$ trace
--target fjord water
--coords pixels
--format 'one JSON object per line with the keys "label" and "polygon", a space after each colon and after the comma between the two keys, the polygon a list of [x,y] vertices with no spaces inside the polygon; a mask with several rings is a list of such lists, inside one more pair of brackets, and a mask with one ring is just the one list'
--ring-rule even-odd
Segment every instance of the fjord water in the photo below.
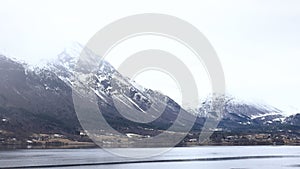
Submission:
{"label": "fjord water", "polygon": [[[0,168],[26,167],[47,168],[101,168],[109,168],[114,169],[118,168],[127,169],[147,169],[160,167],[165,168],[179,169],[186,168],[200,168],[211,169],[220,168],[224,169],[243,168],[251,169],[256,168],[272,169],[281,168],[296,168],[300,167],[300,146],[204,146],[200,147],[184,147],[174,148],[160,155],[149,158],[133,159],[115,156],[102,149],[30,149],[8,150],[0,150]],[[149,149],[138,149],[138,151],[152,151]]]}

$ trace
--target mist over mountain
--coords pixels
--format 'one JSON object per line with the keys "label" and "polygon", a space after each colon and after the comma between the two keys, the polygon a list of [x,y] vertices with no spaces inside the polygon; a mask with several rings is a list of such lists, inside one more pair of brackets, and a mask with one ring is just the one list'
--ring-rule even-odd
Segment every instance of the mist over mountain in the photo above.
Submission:
{"label": "mist over mountain", "polygon": [[[224,111],[221,115],[222,118],[217,128],[210,130],[218,130],[234,132],[265,132],[290,131],[294,133],[298,133],[300,128],[299,124],[300,120],[299,114],[285,117],[279,109],[268,105],[254,104],[237,99],[231,96],[208,96],[199,107],[185,110],[171,98],[151,89],[147,89],[137,84],[130,79],[123,76],[107,62],[103,61],[93,73],[85,82],[88,86],[83,90],[89,90],[93,92],[97,98],[99,109],[107,121],[114,129],[123,134],[130,133],[134,133],[144,135],[154,136],[171,127],[178,117],[180,110],[182,114],[178,120],[184,129],[185,124],[192,123],[191,133],[196,133],[201,131],[207,118],[213,114],[213,106],[217,104],[224,104]],[[78,120],[74,107],[72,96],[72,87],[76,80],[74,74],[78,71],[76,68],[77,59],[82,48],[80,45],[72,49],[66,50],[59,54],[56,60],[41,68],[36,67],[30,68],[25,64],[0,55],[0,137],[5,137],[26,138],[37,133],[59,133],[75,139],[79,137],[77,133],[83,129]],[[139,117],[141,112],[144,118],[139,120],[155,119],[147,123],[137,122],[126,118],[118,110],[116,103],[125,110],[126,117],[134,118]],[[174,132],[180,132],[180,127],[178,127]],[[163,112],[160,112],[160,107],[164,107]]]}

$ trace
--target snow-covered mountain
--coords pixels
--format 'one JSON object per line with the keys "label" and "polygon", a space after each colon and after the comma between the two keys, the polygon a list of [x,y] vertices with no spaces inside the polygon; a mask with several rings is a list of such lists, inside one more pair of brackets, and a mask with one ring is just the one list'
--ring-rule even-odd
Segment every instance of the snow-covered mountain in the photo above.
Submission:
{"label": "snow-covered mountain", "polygon": [[250,127],[254,125],[258,125],[267,126],[273,125],[280,124],[284,122],[286,117],[283,115],[282,111],[274,107],[267,105],[254,103],[247,101],[241,100],[229,95],[224,95],[216,97],[209,96],[205,99],[202,102],[198,109],[194,110],[194,112],[198,112],[198,116],[206,117],[208,112],[207,110],[211,109],[213,104],[218,104],[219,101],[223,106],[222,120],[220,126],[224,128],[228,127],[230,128],[240,126],[244,127],[248,126]]}
{"label": "snow-covered mountain", "polygon": [[[172,125],[176,119],[180,111],[183,111],[182,119],[178,119],[183,128],[187,124],[192,122],[187,121],[190,119],[194,119],[198,118],[183,109],[172,99],[154,90],[144,88],[130,79],[121,75],[117,70],[106,61],[102,61],[93,72],[85,74],[85,68],[80,67],[80,71],[76,66],[76,63],[83,48],[79,45],[76,45],[73,49],[66,50],[59,55],[57,60],[48,64],[47,69],[57,74],[57,76],[72,88],[76,80],[75,73],[81,73],[86,76],[83,81],[80,79],[82,84],[87,84],[84,90],[90,90],[98,97],[100,109],[112,120],[115,120],[111,123],[119,125],[115,121],[116,119],[128,123],[133,123],[135,127],[142,128],[146,128],[140,123],[150,122],[146,125],[151,128],[155,128],[166,129]],[[97,57],[91,52],[87,50],[83,50],[91,57]],[[196,121],[196,126],[200,127],[204,121]],[[122,116],[124,114],[134,122],[130,122]],[[122,115],[118,112],[121,108],[123,112]],[[115,126],[117,129],[119,126]]]}
{"label": "snow-covered mountain", "polygon": [[[152,106],[159,105],[163,107],[167,105],[171,100],[173,106],[168,106],[173,110],[179,109],[180,106],[168,97],[163,95],[159,92],[144,88],[127,78],[123,76],[118,72],[107,62],[103,61],[103,62],[93,77],[89,83],[97,96],[111,105],[112,105],[112,101],[109,102],[109,97],[113,95],[122,102],[132,106],[132,105],[140,111],[145,111]],[[234,123],[245,126],[258,125],[270,125],[284,122],[286,117],[282,115],[283,113],[278,109],[268,105],[253,103],[241,100],[228,95],[224,96],[217,96],[211,95],[206,98],[199,107],[199,108],[187,110],[190,113],[197,116],[201,119],[206,118],[210,114],[213,109],[213,105],[221,105],[225,108],[221,116],[223,120],[223,127],[230,126]],[[78,45],[71,49],[66,50],[59,55],[57,60],[49,65],[50,70],[56,73],[62,80],[71,85],[73,75],[75,71],[76,59],[80,54],[81,49],[82,51],[82,46]],[[115,87],[111,85],[115,83]],[[157,113],[156,111],[151,113]],[[229,125],[226,123],[232,123]]]}
{"label": "snow-covered mountain", "polygon": [[[213,115],[214,106],[222,106],[224,110],[221,115],[222,118],[218,127],[225,130],[236,131],[244,131],[249,130],[258,132],[267,129],[275,132],[279,130],[288,128],[297,129],[299,120],[299,115],[284,117],[281,111],[271,106],[256,104],[240,100],[230,96],[208,96],[198,108],[193,108],[186,110],[170,98],[156,91],[142,87],[130,79],[121,75],[116,69],[107,62],[103,61],[97,68],[87,75],[83,82],[86,84],[84,90],[92,91],[97,98],[99,107],[107,121],[116,129],[124,133],[130,132],[151,135],[159,133],[162,130],[168,129],[174,122],[177,118],[180,110],[184,112],[179,122],[182,126],[189,123],[193,124],[192,132],[200,132],[207,118]],[[33,67],[10,59],[0,54],[0,118],[10,121],[4,126],[0,125],[0,129],[15,132],[27,133],[44,132],[62,132],[71,134],[80,128],[74,108],[72,97],[72,87],[77,80],[76,73],[85,71],[76,67],[78,57],[83,47],[78,45],[73,48],[67,49],[59,54],[56,60],[51,62],[42,68]],[[120,113],[116,104],[125,111]],[[130,119],[124,118],[125,115]],[[141,117],[145,119],[138,119]]]}
{"label": "snow-covered mountain", "polygon": [[[253,120],[258,119],[262,120],[281,119],[283,118],[282,111],[274,107],[268,105],[253,103],[234,98],[235,97],[227,95],[225,96],[213,97],[209,96],[204,100],[197,111],[191,111],[194,113],[199,114],[199,116],[204,116],[210,108],[211,110],[212,103],[216,104],[216,102],[224,102],[224,107],[225,113],[222,117],[227,117],[231,114],[237,114],[245,116]],[[109,83],[113,76],[127,82],[127,86],[133,87],[135,89],[131,89],[143,93],[139,93],[142,97],[144,93],[148,95],[151,93],[156,95],[151,98],[158,101],[167,99],[167,96],[164,96],[158,92],[143,88],[143,87],[130,80],[125,78],[114,69],[108,62],[104,62],[97,73],[96,77],[98,81],[98,93],[103,94],[109,94],[112,92]],[[56,73],[63,80],[67,83],[71,82],[70,78],[71,78],[75,71],[76,59],[79,55],[83,47],[77,44],[72,48],[66,50],[60,54],[55,62],[49,64],[50,70]],[[211,98],[218,98],[214,100]],[[122,88],[122,86],[119,87]]]}

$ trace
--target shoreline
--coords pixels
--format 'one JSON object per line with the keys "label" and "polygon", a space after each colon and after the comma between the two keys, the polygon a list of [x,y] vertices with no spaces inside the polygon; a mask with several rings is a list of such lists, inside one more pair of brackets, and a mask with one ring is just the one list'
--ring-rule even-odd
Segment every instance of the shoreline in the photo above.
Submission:
{"label": "shoreline", "polygon": [[[88,142],[84,144],[77,144],[57,145],[32,145],[16,144],[12,144],[0,145],[0,151],[3,150],[31,150],[29,149],[35,150],[39,150],[43,149],[47,150],[56,149],[100,149],[104,148],[97,145],[91,142]],[[248,147],[254,146],[259,147],[266,146],[270,147],[293,146],[300,146],[300,144],[285,144],[279,145],[267,144],[254,144],[250,145],[226,144],[203,144],[199,145],[193,145],[179,146],[175,146],[176,148],[180,148],[180,147],[184,148],[193,147],[240,147]],[[122,146],[124,147],[103,147],[105,148],[138,148],[136,149],[143,148],[170,148],[166,146],[146,147],[126,147]]]}

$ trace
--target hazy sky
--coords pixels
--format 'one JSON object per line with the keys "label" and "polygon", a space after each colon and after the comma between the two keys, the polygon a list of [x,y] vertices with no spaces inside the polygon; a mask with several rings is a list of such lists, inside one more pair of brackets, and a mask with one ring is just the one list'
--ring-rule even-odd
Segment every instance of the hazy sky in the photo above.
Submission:
{"label": "hazy sky", "polygon": [[[36,64],[54,57],[63,50],[72,40],[84,44],[102,27],[116,20],[126,16],[142,13],[161,13],[176,16],[187,21],[195,26],[207,37],[214,47],[223,65],[227,86],[227,92],[237,97],[264,102],[290,112],[300,112],[300,104],[299,100],[300,92],[300,30],[300,1],[279,0],[223,1],[198,1],[151,0],[147,2],[138,0],[134,1],[77,1],[73,0],[67,1],[58,0],[44,1],[33,1],[29,0],[19,1],[9,0],[5,1],[0,0],[0,52]],[[161,90],[171,95],[177,92],[167,85],[161,85]],[[166,79],[163,75],[154,77]],[[144,79],[145,85],[152,85]],[[140,78],[139,82],[143,83],[143,78]]]}

